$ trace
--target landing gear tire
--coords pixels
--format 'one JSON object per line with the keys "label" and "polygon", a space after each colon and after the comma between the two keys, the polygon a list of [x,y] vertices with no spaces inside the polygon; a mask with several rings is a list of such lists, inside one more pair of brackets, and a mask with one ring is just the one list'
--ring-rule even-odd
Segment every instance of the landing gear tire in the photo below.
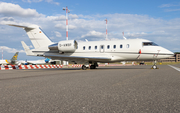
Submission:
{"label": "landing gear tire", "polygon": [[90,68],[91,69],[96,69],[96,66],[95,65],[91,65]]}
{"label": "landing gear tire", "polygon": [[84,64],[82,67],[82,70],[86,70],[87,68]]}
{"label": "landing gear tire", "polygon": [[154,64],[151,69],[159,69],[156,64],[157,61],[155,59]]}
{"label": "landing gear tire", "polygon": [[153,64],[152,69],[157,69],[157,67],[158,66],[154,65]]}

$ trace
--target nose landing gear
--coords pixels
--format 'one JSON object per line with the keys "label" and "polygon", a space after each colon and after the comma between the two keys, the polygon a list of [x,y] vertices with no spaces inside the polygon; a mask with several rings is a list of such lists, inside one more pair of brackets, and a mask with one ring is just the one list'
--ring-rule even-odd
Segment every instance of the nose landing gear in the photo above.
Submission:
{"label": "nose landing gear", "polygon": [[159,69],[156,64],[157,62],[155,59],[154,64],[151,69]]}

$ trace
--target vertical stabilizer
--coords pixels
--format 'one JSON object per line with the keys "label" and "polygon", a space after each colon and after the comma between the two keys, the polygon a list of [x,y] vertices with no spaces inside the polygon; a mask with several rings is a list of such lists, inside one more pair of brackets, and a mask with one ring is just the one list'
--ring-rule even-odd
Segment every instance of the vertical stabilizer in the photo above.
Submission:
{"label": "vertical stabilizer", "polygon": [[16,61],[18,56],[19,51],[18,53],[17,51],[11,59],[11,61]]}
{"label": "vertical stabilizer", "polygon": [[17,25],[9,24],[7,25],[23,28],[25,30],[33,45],[35,49],[39,49],[38,48],[47,46],[52,44],[51,40],[47,37],[39,27],[39,26],[34,25],[30,26],[23,26]]}

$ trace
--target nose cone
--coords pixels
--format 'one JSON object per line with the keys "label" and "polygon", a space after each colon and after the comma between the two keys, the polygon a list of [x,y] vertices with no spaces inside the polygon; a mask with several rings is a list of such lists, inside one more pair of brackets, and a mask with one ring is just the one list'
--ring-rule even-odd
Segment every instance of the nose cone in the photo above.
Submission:
{"label": "nose cone", "polygon": [[174,56],[174,53],[169,50],[165,49],[166,48],[161,47],[160,54],[161,54],[165,57],[167,58],[170,57]]}
{"label": "nose cone", "polygon": [[166,53],[164,54],[169,55],[173,56],[174,54],[174,53],[164,48],[162,51],[162,53]]}

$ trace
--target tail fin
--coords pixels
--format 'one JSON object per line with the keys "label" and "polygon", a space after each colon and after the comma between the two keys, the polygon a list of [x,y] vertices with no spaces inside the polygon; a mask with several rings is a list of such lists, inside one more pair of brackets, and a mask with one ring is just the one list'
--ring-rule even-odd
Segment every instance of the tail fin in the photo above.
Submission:
{"label": "tail fin", "polygon": [[17,60],[18,54],[20,52],[16,52],[12,58],[11,57],[11,61],[13,61]]}
{"label": "tail fin", "polygon": [[35,49],[45,46],[52,44],[51,40],[47,37],[39,27],[39,26],[34,25],[32,26],[23,26],[11,24],[9,24],[7,25],[23,28],[25,30],[33,45]]}
{"label": "tail fin", "polygon": [[26,55],[33,55],[32,51],[31,51],[27,45],[26,45],[24,41],[21,41],[21,43],[26,53]]}
{"label": "tail fin", "polygon": [[50,60],[50,58],[46,58],[45,61],[47,64]]}

